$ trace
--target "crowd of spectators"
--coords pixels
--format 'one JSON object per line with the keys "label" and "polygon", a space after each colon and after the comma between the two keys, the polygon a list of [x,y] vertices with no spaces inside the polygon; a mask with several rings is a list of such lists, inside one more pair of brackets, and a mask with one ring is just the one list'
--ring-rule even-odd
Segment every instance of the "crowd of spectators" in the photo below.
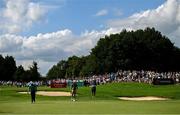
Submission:
{"label": "crowd of spectators", "polygon": [[[139,71],[134,70],[132,71],[126,71],[120,70],[115,73],[109,73],[101,75],[94,75],[87,77],[80,78],[66,79],[46,80],[48,81],[37,81],[34,83],[38,86],[45,85],[50,86],[52,82],[55,82],[66,83],[69,87],[74,79],[78,82],[80,86],[89,86],[94,79],[96,80],[98,86],[99,85],[114,82],[134,82],[145,83],[149,83],[151,84],[154,78],[160,79],[165,78],[172,78],[176,84],[180,82],[180,72],[164,72],[146,71],[143,70]],[[31,82],[27,82],[11,81],[0,81],[0,85],[6,85],[11,86],[24,87],[29,86],[27,85]]]}
{"label": "crowd of spectators", "polygon": [[[0,81],[0,85],[11,86],[24,87],[30,86],[29,85],[32,81],[27,82],[21,81]],[[47,85],[47,83],[43,81],[34,81],[33,83],[38,86]]]}
{"label": "crowd of spectators", "polygon": [[[81,78],[75,78],[78,84],[79,83],[80,85],[80,81],[82,83],[83,81],[83,86],[89,86],[95,78],[97,85],[99,85],[114,82],[134,82],[143,83],[147,83],[151,84],[154,78],[160,79],[167,78],[172,78],[176,84],[180,82],[180,72],[163,72],[147,71],[141,70],[143,71],[134,71],[136,70],[130,71],[131,70],[127,71],[119,70],[118,72],[114,73],[109,73],[101,75],[94,75],[87,77]],[[71,79],[56,79],[56,81],[63,83],[71,84],[74,79],[73,78]]]}

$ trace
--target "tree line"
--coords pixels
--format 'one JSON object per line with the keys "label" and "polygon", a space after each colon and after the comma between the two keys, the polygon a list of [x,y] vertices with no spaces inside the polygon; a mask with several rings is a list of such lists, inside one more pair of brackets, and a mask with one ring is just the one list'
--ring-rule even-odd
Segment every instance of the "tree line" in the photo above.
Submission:
{"label": "tree line", "polygon": [[158,31],[153,28],[147,28],[143,30],[141,29],[134,31],[128,31],[124,30],[119,33],[115,34],[111,34],[110,36],[106,36],[98,41],[95,47],[91,49],[90,55],[80,57],[76,56],[72,56],[65,60],[61,60],[48,71],[47,76],[48,79],[57,78],[67,78],[80,77],[84,77],[95,74],[102,74],[106,73],[115,72],[119,70],[143,70],[164,71],[162,72],[169,71],[180,71],[180,49],[171,42],[168,37],[164,36]]}
{"label": "tree line", "polygon": [[15,57],[9,56],[5,56],[4,58],[1,54],[0,56],[0,80],[7,81],[11,80],[16,81],[34,81],[39,80],[41,79],[40,74],[38,71],[38,67],[37,62],[33,62],[32,66],[30,66],[28,70],[25,70],[22,65],[18,66],[17,68],[16,63],[16,62],[14,58]]}

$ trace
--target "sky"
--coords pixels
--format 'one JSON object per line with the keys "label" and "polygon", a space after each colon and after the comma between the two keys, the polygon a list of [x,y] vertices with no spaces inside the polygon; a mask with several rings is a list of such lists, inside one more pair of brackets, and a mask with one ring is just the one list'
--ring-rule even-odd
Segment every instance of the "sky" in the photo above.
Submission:
{"label": "sky", "polygon": [[17,65],[23,65],[27,69],[35,60],[38,64],[40,73],[44,76],[52,66],[62,59],[66,59],[71,56],[75,55],[77,56],[88,55],[91,50],[96,44],[98,40],[106,35],[108,35],[121,32],[122,29],[132,30],[143,29],[147,27],[154,27],[173,42],[175,46],[180,47],[180,0],[0,0],[0,52],[3,56],[10,55],[15,58]]}

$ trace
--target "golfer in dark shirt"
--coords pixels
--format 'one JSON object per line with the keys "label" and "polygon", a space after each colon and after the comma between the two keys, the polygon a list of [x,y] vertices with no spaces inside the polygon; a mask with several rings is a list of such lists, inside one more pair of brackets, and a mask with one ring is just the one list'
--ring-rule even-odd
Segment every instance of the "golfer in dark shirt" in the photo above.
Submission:
{"label": "golfer in dark shirt", "polygon": [[30,85],[29,90],[31,94],[31,102],[34,103],[35,103],[36,94],[37,88],[37,86],[33,83],[31,84]]}
{"label": "golfer in dark shirt", "polygon": [[71,92],[72,96],[71,99],[72,101],[76,101],[76,95],[78,87],[77,83],[75,82],[77,81],[73,81],[72,85],[71,86]]}
{"label": "golfer in dark shirt", "polygon": [[96,94],[96,84],[97,86],[96,81],[94,78],[91,85],[91,91],[93,98]]}

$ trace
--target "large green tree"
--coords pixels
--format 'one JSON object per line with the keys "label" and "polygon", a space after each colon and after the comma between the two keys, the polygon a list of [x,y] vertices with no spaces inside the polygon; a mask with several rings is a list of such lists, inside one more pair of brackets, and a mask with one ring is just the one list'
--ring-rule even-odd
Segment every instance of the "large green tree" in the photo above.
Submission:
{"label": "large green tree", "polygon": [[6,56],[4,59],[0,54],[0,77],[1,75],[0,79],[3,80],[8,81],[9,80],[13,80],[13,76],[16,70],[16,61],[15,63],[14,57],[10,56]]}
{"label": "large green tree", "polygon": [[79,77],[82,66],[84,63],[83,58],[80,58],[76,56],[71,56],[73,57],[69,57],[67,62],[66,77],[73,77],[71,78]]}
{"label": "large green tree", "polygon": [[84,77],[92,75],[94,73],[98,73],[99,72],[98,67],[97,61],[95,56],[94,55],[90,55],[86,57],[84,57],[84,65],[83,63],[82,68],[80,72],[80,76],[83,76]]}
{"label": "large green tree", "polygon": [[[104,72],[113,71],[117,71],[117,69],[137,69],[141,70],[142,69],[151,70],[166,71],[170,71],[175,69],[175,63],[179,63],[180,62],[176,59],[177,60],[173,60],[178,57],[179,57],[177,52],[179,52],[179,49],[174,47],[174,44],[166,37],[161,35],[161,33],[157,31],[153,28],[147,28],[144,30],[130,31],[128,32],[125,30],[118,34],[111,35],[99,40],[96,47],[92,49],[92,51],[91,55],[95,55],[98,61],[99,66],[103,65],[103,69],[100,73]],[[176,57],[173,56],[176,55]]]}
{"label": "large green tree", "polygon": [[29,75],[29,79],[33,81],[37,81],[40,80],[40,73],[38,71],[39,67],[38,69],[37,61],[36,63],[34,60],[32,65],[27,72],[28,72],[30,76]]}
{"label": "large green tree", "polygon": [[37,62],[33,62],[32,66],[28,69],[30,70],[24,70],[23,66],[21,65],[17,67],[16,66],[16,62],[14,58],[15,57],[9,56],[5,56],[4,58],[1,54],[0,57],[0,80],[9,81],[9,80],[13,81],[11,80],[20,81],[29,81],[33,80],[31,81],[41,80],[40,73],[38,71],[38,67]]}
{"label": "large green tree", "polygon": [[48,71],[47,76],[48,79],[54,79],[61,78],[65,78],[67,65],[67,62],[63,60],[62,60],[56,65],[55,65]]}
{"label": "large green tree", "polygon": [[0,55],[0,80],[3,80],[5,75],[4,72],[4,59],[2,55]]}
{"label": "large green tree", "polygon": [[26,72],[21,64],[20,66],[18,66],[16,71],[14,75],[14,80],[19,81],[26,81],[27,80],[26,77]]}

